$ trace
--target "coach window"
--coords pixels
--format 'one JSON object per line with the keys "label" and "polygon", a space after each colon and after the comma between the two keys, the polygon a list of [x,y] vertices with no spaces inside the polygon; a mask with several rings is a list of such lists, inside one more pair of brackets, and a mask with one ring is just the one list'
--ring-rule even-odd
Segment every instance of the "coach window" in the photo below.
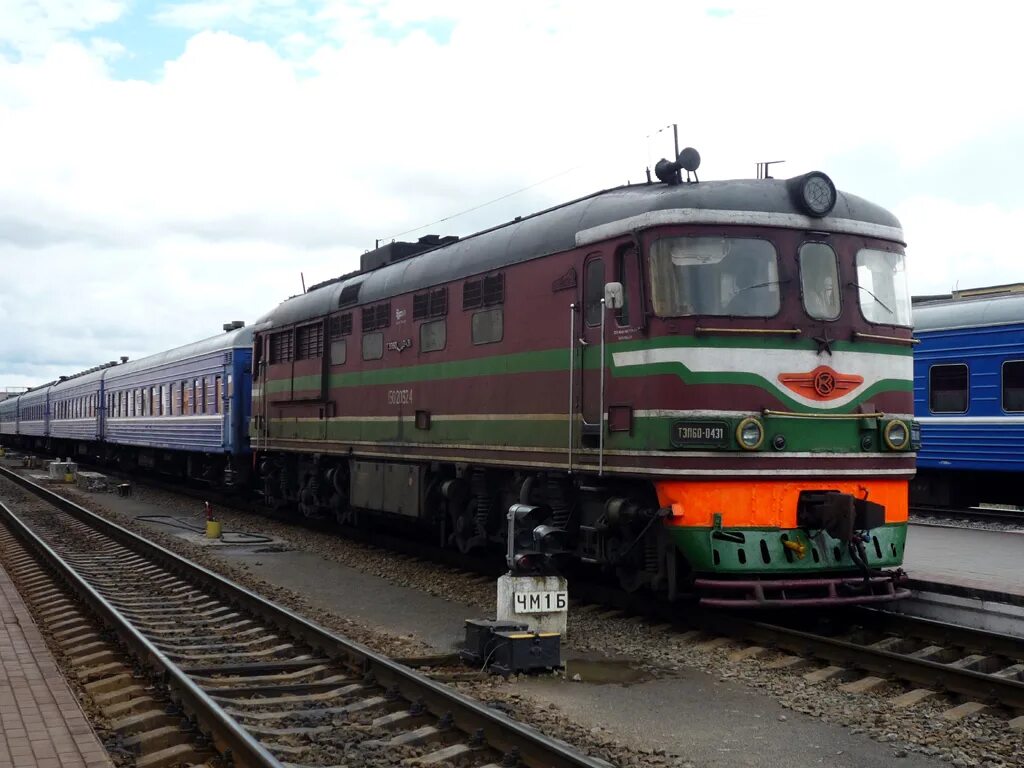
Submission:
{"label": "coach window", "polygon": [[422,323],[420,327],[420,350],[423,352],[429,352],[443,350],[446,344],[446,320],[442,318],[438,320]]}
{"label": "coach window", "polygon": [[382,358],[383,354],[383,333],[379,332],[364,333],[362,337],[362,360],[377,360]]}
{"label": "coach window", "polygon": [[223,395],[222,382],[222,377],[218,375],[214,380],[214,412],[218,414],[222,412],[222,399]]}
{"label": "coach window", "polygon": [[587,262],[585,273],[585,322],[591,326],[601,325],[601,299],[603,298],[605,281],[604,276],[604,266],[602,258],[595,258]]}
{"label": "coach window", "polygon": [[1024,412],[1024,360],[1005,361],[1002,366],[1002,407],[1005,412]]}
{"label": "coach window", "polygon": [[963,413],[968,410],[969,398],[969,372],[966,364],[946,364],[944,365],[933,365],[929,370],[929,398],[930,410],[934,413]]}
{"label": "coach window", "polygon": [[815,319],[831,321],[837,319],[840,314],[840,293],[838,289],[838,268],[836,254],[828,244],[816,242],[809,242],[802,245],[799,252],[801,294],[804,308],[808,315]]}
{"label": "coach window", "polygon": [[707,316],[768,317],[776,315],[780,308],[780,285],[777,252],[770,242],[762,239],[702,236],[698,237],[670,237],[657,240],[651,248],[651,276],[652,298],[656,315],[664,317],[703,315]]}

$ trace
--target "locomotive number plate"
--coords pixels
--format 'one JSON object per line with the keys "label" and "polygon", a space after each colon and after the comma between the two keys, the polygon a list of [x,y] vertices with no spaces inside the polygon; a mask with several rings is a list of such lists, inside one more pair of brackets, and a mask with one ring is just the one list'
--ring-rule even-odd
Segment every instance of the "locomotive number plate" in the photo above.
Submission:
{"label": "locomotive number plate", "polygon": [[568,594],[566,590],[560,591],[550,591],[518,592],[514,593],[514,611],[518,614],[545,613],[560,612],[566,611],[568,606]]}
{"label": "locomotive number plate", "polygon": [[729,442],[729,431],[727,423],[723,421],[690,421],[674,421],[671,430],[671,442],[673,446],[679,448],[702,447],[727,447]]}

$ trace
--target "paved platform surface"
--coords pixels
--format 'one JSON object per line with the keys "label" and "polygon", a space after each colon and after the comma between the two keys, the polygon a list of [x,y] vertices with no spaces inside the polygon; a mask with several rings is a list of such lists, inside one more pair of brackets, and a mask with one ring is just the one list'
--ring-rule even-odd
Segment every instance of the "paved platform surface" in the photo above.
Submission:
{"label": "paved platform surface", "polygon": [[112,764],[105,750],[91,727],[58,667],[19,593],[4,569],[0,566],[0,768],[111,768]]}
{"label": "paved platform surface", "polygon": [[908,534],[904,568],[912,578],[1019,595],[1024,596],[1024,535],[1019,533],[972,529],[952,528],[911,524]]}

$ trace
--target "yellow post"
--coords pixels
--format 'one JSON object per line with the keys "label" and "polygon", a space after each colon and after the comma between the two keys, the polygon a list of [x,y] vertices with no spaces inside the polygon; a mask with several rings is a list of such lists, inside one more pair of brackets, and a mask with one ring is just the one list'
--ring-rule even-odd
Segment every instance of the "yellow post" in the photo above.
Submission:
{"label": "yellow post", "polygon": [[206,537],[210,539],[216,539],[221,537],[221,522],[216,520],[207,520],[206,525]]}

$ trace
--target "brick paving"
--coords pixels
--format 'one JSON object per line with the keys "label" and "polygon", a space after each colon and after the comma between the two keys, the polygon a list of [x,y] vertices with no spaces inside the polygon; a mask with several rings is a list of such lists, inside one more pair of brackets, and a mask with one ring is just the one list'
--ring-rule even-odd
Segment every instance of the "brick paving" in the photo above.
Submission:
{"label": "brick paving", "polygon": [[4,569],[0,565],[0,768],[111,768],[112,764],[57,665],[20,595]]}

